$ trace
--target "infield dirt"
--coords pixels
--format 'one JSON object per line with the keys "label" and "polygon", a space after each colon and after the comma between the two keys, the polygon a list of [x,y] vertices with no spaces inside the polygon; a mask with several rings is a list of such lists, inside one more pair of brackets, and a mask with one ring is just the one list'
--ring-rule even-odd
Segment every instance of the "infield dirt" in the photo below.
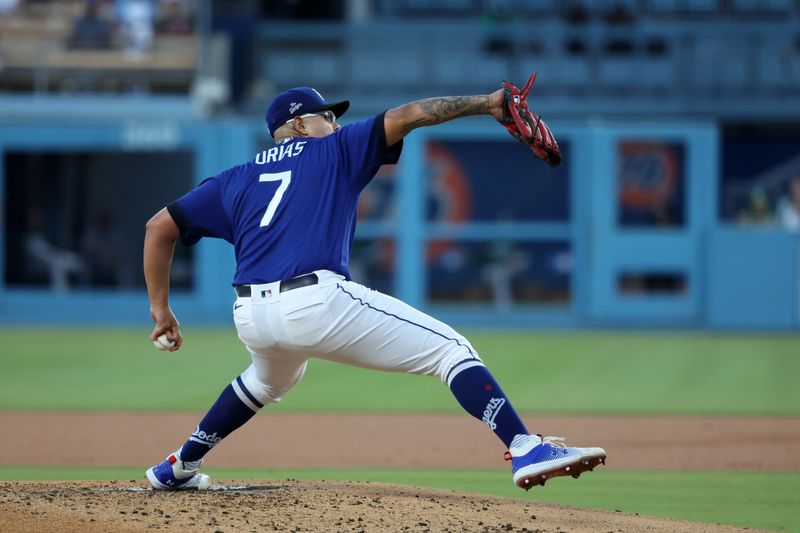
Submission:
{"label": "infield dirt", "polygon": [[[164,493],[145,490],[145,481],[91,482],[0,482],[0,531],[107,531],[111,532],[152,530],[195,531],[366,531],[460,531],[618,532],[741,531],[730,527],[550,505],[529,500],[504,498],[374,483],[319,481],[213,481],[218,489],[204,493]],[[482,424],[464,415],[419,415],[297,414],[262,413],[207,457],[209,467],[256,467],[509,468],[502,458],[503,448]],[[800,471],[800,418],[717,418],[650,416],[525,416],[527,427],[547,434],[566,435],[569,444],[604,446],[609,456],[607,468],[673,470],[715,470]],[[143,470],[180,445],[199,417],[194,414],[0,412],[4,436],[0,443],[0,461],[5,465],[86,466],[139,466]],[[592,475],[603,475],[601,467]]]}
{"label": "infield dirt", "polygon": [[[234,433],[208,455],[207,467],[341,468],[362,467],[389,468],[508,468],[502,457],[505,448],[483,424],[464,414],[406,414],[298,413],[291,414],[263,412]],[[603,446],[608,454],[607,468],[654,470],[699,470],[800,471],[800,418],[756,418],[660,416],[525,416],[526,426],[535,432],[566,437],[568,446]],[[83,466],[150,466],[181,445],[203,415],[199,414],[128,413],[0,412],[3,437],[0,441],[0,465]]]}
{"label": "infield dirt", "polygon": [[[0,484],[0,523],[8,533],[39,531],[77,532],[131,532],[160,530],[183,531],[244,532],[276,531],[283,532],[554,532],[704,532],[723,533],[743,530],[736,528],[529,502],[521,500],[373,483],[309,481],[286,481],[255,484],[251,481],[247,488],[187,493],[167,493],[142,490],[140,482],[69,482],[51,483],[15,482]],[[236,482],[225,482],[229,488],[244,485]]]}

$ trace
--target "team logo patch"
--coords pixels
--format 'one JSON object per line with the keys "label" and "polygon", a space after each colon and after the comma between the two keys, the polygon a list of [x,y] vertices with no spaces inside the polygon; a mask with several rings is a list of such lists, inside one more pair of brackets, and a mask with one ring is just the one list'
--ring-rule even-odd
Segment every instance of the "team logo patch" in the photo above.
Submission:
{"label": "team logo patch", "polygon": [[290,105],[289,110],[290,114],[294,114],[297,110],[303,106],[303,103],[299,103],[293,102]]}
{"label": "team logo patch", "polygon": [[494,431],[498,425],[494,422],[499,411],[506,401],[506,398],[491,398],[484,409],[482,420],[488,427]]}
{"label": "team logo patch", "polygon": [[188,440],[192,441],[207,445],[210,448],[212,448],[223,439],[217,435],[217,433],[208,434],[204,431],[200,430],[199,425],[197,427]]}

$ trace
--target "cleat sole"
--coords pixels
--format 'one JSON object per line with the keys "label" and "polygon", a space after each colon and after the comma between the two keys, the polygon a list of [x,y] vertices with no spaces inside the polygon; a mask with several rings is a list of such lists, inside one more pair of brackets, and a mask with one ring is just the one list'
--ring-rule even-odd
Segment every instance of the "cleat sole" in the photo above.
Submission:
{"label": "cleat sole", "polygon": [[569,476],[578,479],[582,473],[593,470],[596,466],[601,464],[605,465],[606,456],[599,456],[586,459],[581,459],[574,463],[562,466],[546,471],[523,477],[517,482],[517,486],[527,491],[533,487],[539,485],[544,486],[546,481],[554,477],[565,476]]}

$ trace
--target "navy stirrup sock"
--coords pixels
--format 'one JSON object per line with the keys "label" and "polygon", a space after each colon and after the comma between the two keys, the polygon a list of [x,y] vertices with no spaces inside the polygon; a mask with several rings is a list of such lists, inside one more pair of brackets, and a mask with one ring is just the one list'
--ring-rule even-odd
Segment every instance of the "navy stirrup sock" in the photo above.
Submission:
{"label": "navy stirrup sock", "polygon": [[503,391],[485,366],[475,366],[466,369],[457,374],[452,380],[450,386],[451,391],[462,407],[472,416],[482,420],[502,441],[509,448],[515,436],[519,434],[527,435],[528,431]]}
{"label": "navy stirrup sock", "polygon": [[180,452],[181,460],[188,462],[199,460],[219,442],[229,434],[240,427],[257,413],[238,397],[230,383],[222,392],[215,403],[183,446]]}

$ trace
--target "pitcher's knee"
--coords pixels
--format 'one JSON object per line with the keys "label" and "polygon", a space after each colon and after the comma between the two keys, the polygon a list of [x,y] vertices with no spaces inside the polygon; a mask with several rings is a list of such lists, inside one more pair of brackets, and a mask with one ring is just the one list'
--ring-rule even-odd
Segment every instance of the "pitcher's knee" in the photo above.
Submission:
{"label": "pitcher's knee", "polygon": [[235,379],[232,384],[236,393],[243,402],[258,410],[267,404],[280,402],[287,393],[297,384],[304,374],[305,366],[304,364],[300,371],[289,379],[279,382],[266,382],[258,378],[254,371],[252,366]]}
{"label": "pitcher's knee", "polygon": [[436,373],[445,385],[449,387],[454,377],[462,371],[475,366],[483,366],[483,362],[477,353],[470,346],[469,349],[457,349],[449,351],[440,361]]}

